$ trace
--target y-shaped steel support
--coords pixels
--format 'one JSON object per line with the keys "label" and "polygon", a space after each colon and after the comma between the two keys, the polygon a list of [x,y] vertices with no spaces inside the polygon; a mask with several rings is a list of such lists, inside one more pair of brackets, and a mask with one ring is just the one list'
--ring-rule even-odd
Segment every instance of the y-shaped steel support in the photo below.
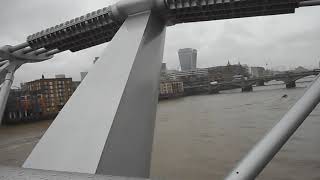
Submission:
{"label": "y-shaped steel support", "polygon": [[17,68],[20,66],[19,63],[7,61],[3,61],[1,62],[0,73],[3,74],[4,74],[4,79],[1,87],[0,94],[0,124],[1,126],[3,116],[6,106],[9,95],[14,78],[14,74]]}
{"label": "y-shaped steel support", "polygon": [[107,48],[103,55],[62,110],[26,161],[23,166],[27,168],[86,173],[133,177],[149,177],[152,146],[157,103],[159,79],[165,39],[165,23],[148,10],[147,12],[129,16]]}

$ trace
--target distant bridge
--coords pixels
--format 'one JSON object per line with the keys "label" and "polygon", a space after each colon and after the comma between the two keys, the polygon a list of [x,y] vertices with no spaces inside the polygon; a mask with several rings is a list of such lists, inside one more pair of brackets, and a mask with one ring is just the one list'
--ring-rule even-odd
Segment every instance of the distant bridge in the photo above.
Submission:
{"label": "distant bridge", "polygon": [[284,82],[286,86],[286,88],[295,88],[296,86],[296,81],[302,78],[314,75],[314,76],[319,74],[320,70],[316,68],[316,70],[301,72],[298,73],[290,72],[279,74],[269,76],[265,76],[257,78],[246,79],[242,78],[242,79],[225,82],[221,82],[216,84],[210,84],[209,87],[209,92],[212,93],[218,93],[219,91],[226,90],[241,88],[243,92],[253,91],[253,85],[262,86],[267,82],[274,80]]}

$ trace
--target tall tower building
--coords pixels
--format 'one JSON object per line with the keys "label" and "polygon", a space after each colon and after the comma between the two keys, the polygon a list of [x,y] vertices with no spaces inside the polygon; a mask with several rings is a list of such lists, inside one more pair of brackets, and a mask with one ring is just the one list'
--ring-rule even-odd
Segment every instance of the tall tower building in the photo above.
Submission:
{"label": "tall tower building", "polygon": [[197,51],[196,49],[188,48],[184,48],[186,49],[181,49],[178,51],[179,57],[181,68],[182,71],[185,71],[196,70],[197,66]]}

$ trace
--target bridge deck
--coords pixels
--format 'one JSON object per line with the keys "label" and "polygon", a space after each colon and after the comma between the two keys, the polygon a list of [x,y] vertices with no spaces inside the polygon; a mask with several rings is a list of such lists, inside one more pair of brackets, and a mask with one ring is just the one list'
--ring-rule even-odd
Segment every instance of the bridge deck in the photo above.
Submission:
{"label": "bridge deck", "polygon": [[[55,26],[28,36],[27,41],[31,48],[35,50],[42,48],[49,50],[57,49],[61,51],[69,50],[75,52],[84,49],[107,42],[111,41],[115,34],[117,32],[124,21],[123,17],[118,17],[112,10],[112,6],[104,8]],[[299,7],[300,0],[274,0],[270,1],[252,0],[201,0],[197,1],[183,0],[167,0],[162,2],[166,8],[160,12],[161,16],[171,25],[181,23],[226,19],[270,15],[294,13],[295,9]]]}
{"label": "bridge deck", "polygon": [[0,166],[0,180],[26,179],[31,180],[44,180],[42,179],[51,180],[58,180],[56,179],[63,180],[93,180],[91,179],[98,180],[148,180],[146,179],[137,178],[119,177],[112,176],[98,175],[85,174],[75,173],[60,172],[50,171],[38,170],[28,169],[16,168]]}

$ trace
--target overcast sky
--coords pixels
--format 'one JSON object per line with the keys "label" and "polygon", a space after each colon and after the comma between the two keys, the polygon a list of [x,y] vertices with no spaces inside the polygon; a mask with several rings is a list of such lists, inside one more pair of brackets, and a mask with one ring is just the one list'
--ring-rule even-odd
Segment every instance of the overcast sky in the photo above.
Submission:
{"label": "overcast sky", "polygon": [[[198,67],[204,67],[221,65],[225,65],[229,59],[231,63],[238,63],[247,64],[250,66],[262,66],[270,68],[293,68],[297,66],[303,66],[309,68],[319,67],[320,57],[320,7],[313,7],[309,8],[299,8],[295,14],[217,21],[183,24],[173,26],[168,28],[165,47],[164,60],[170,69],[177,69],[179,65],[177,50],[181,48],[191,47],[198,50]],[[7,0],[2,0],[0,8],[0,46],[5,45],[15,45],[26,41],[26,37],[31,34],[61,23],[71,19],[112,4],[118,0]],[[52,59],[48,61],[40,63],[23,65],[16,73],[15,84],[40,78],[43,73],[47,77],[54,77],[55,74],[65,74],[75,80],[80,80],[80,71],[87,71],[91,69],[94,57],[99,56],[108,44],[104,44],[99,46],[84,50],[76,53],[66,52],[57,55]]]}

